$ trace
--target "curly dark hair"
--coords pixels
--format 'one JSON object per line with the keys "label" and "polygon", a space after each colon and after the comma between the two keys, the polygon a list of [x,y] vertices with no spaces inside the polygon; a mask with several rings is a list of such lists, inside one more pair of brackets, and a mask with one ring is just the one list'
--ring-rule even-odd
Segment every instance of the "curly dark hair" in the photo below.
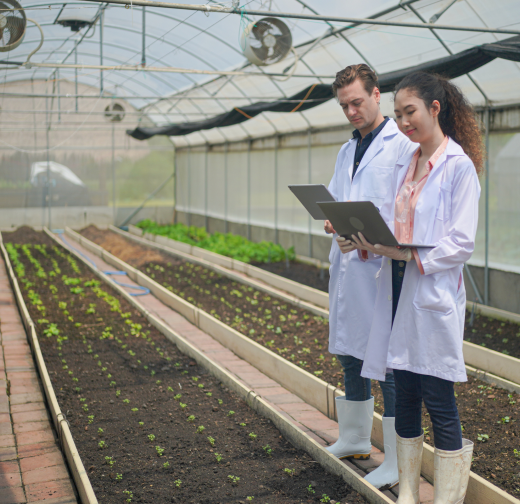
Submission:
{"label": "curly dark hair", "polygon": [[440,127],[443,133],[457,142],[472,161],[479,177],[484,170],[485,150],[483,144],[481,130],[474,110],[459,88],[447,79],[441,76],[422,72],[416,72],[407,76],[396,85],[395,94],[402,89],[412,90],[425,104],[428,109],[436,99],[440,105],[440,112],[438,118]]}

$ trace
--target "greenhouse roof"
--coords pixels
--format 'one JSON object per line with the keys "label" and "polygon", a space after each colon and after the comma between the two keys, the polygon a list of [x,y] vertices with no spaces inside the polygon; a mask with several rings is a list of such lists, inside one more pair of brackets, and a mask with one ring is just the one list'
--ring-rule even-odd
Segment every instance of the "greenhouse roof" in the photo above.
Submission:
{"label": "greenhouse roof", "polygon": [[[30,96],[30,80],[75,81],[91,87],[93,101],[117,97],[126,100],[143,114],[136,116],[135,123],[162,125],[198,121],[260,101],[273,101],[290,96],[315,83],[331,83],[337,71],[350,64],[366,62],[380,74],[402,69],[462,51],[475,46],[512,37],[515,33],[499,33],[351,23],[310,19],[284,18],[291,31],[297,60],[292,53],[280,62],[269,66],[257,67],[249,63],[242,52],[240,37],[247,23],[261,19],[259,15],[207,12],[79,1],[67,2],[22,1],[27,16],[41,24],[45,38],[43,46],[30,60],[35,63],[45,63],[50,66],[28,68],[11,63],[25,61],[41,40],[38,28],[29,21],[25,38],[19,47],[4,54],[1,78],[3,82],[21,81],[16,92]],[[375,0],[368,2],[337,0],[250,0],[240,5],[244,9],[271,12],[367,18],[407,23],[427,23],[434,15],[441,14],[435,22],[439,25],[501,29],[520,32],[520,2],[513,0],[491,2],[484,0]],[[237,125],[197,132],[173,139],[177,146],[232,141],[345,124],[345,119],[337,104],[332,100],[306,111],[290,113],[265,112],[254,118]],[[455,80],[474,105],[520,103],[520,63],[496,58],[479,69]],[[84,68],[88,65],[132,65],[134,70]],[[391,93],[385,93],[381,107],[386,114],[392,113]],[[232,7],[231,3],[208,2],[208,5]],[[164,71],[144,71],[151,67],[161,67]],[[172,68],[183,69],[181,73],[172,73]],[[3,109],[9,95],[3,94]],[[72,32],[70,22],[80,29]],[[102,98],[98,98],[97,88],[103,91]],[[84,67],[72,68],[68,64],[78,64]]]}

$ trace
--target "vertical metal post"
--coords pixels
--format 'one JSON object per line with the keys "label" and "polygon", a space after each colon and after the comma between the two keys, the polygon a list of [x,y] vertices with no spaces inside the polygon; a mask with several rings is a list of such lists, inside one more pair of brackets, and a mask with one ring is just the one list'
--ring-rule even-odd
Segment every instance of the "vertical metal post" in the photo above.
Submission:
{"label": "vertical metal post", "polygon": [[229,228],[228,221],[228,159],[229,143],[225,143],[224,160],[224,209],[225,229],[225,233],[229,233],[228,226]]}
{"label": "vertical metal post", "polygon": [[141,63],[142,67],[146,67],[146,52],[145,54],[146,48],[146,13],[144,5],[142,8],[142,56]]}
{"label": "vertical metal post", "polygon": [[116,123],[112,122],[112,155],[111,160],[112,182],[112,193],[113,215],[113,225],[116,226],[116,218],[117,214],[116,207],[116,185],[115,162],[115,124]]}
{"label": "vertical metal post", "polygon": [[177,210],[176,206],[177,202],[177,165],[176,167],[177,161],[177,152],[175,147],[174,146],[173,159],[173,185],[174,183],[173,197],[174,201],[173,202],[173,223],[176,224],[177,222]]}
{"label": "vertical metal post", "polygon": [[[312,169],[311,154],[312,136],[310,128],[308,131],[307,153],[308,161],[308,184],[312,184]],[[309,257],[313,257],[312,236],[312,222],[310,214],[308,214],[308,251]]]}
{"label": "vertical metal post", "polygon": [[191,146],[189,146],[188,149],[188,188],[188,199],[187,204],[188,202],[188,208],[187,225],[191,227],[191,214],[192,210],[191,205]]}
{"label": "vertical metal post", "polygon": [[[75,96],[76,94],[75,101],[75,111],[78,112],[78,71],[77,67],[74,69],[75,73]],[[75,63],[77,66],[78,61],[77,52],[77,46],[76,44],[75,51]]]}
{"label": "vertical metal post", "polygon": [[[52,228],[51,215],[51,199],[50,162],[50,142],[49,137],[51,124],[51,120],[52,114],[49,114],[48,105],[48,101],[46,97],[46,115],[47,119],[46,138],[46,156],[47,160],[46,179],[46,189],[45,194],[46,202],[48,210],[48,227],[51,231]],[[45,198],[43,203],[45,204]],[[42,216],[42,222],[43,220],[43,214]],[[44,214],[44,212],[41,213]]]}
{"label": "vertical metal post", "polygon": [[247,162],[247,239],[251,241],[251,224],[250,220],[251,210],[251,147],[252,141],[248,139]]}
{"label": "vertical metal post", "polygon": [[58,98],[57,96],[58,108],[58,122],[61,122],[61,105],[60,80],[59,69],[56,69],[56,78],[57,90]]}
{"label": "vertical metal post", "polygon": [[[101,14],[100,23],[100,65],[103,65],[103,43],[104,21],[104,17],[105,11],[103,10]],[[103,94],[104,87],[103,74],[103,70],[100,70],[100,94]]]}
{"label": "vertical metal post", "polygon": [[209,231],[208,228],[208,162],[209,144],[206,144],[205,156],[204,175],[204,200],[205,198],[204,205],[204,226],[207,232]]}
{"label": "vertical metal post", "polygon": [[278,190],[278,152],[280,140],[279,136],[275,137],[274,162],[274,184],[275,206],[274,215],[275,239],[275,243],[277,244],[279,243],[278,220],[279,222],[278,209],[279,205]]}
{"label": "vertical metal post", "polygon": [[487,154],[485,164],[485,257],[484,280],[484,301],[485,305],[489,305],[490,300],[489,299],[489,175],[490,177],[489,168],[489,142],[490,120],[490,114],[489,103],[486,99],[485,120],[485,146]]}

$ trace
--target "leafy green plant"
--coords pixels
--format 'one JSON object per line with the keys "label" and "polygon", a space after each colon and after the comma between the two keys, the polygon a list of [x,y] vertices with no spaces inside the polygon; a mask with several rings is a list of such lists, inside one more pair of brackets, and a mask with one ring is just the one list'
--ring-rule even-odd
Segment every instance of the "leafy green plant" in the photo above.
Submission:
{"label": "leafy green plant", "polygon": [[239,481],[240,481],[240,477],[232,475],[228,475],[228,479],[232,482],[230,483],[235,486],[238,485]]}
{"label": "leafy green plant", "polygon": [[105,441],[103,440],[101,440],[100,442],[99,440],[98,447],[101,449],[105,449],[107,446]]}
{"label": "leafy green plant", "polygon": [[489,440],[489,435],[485,434],[480,434],[480,432],[477,436],[478,441],[483,442],[485,442]]}
{"label": "leafy green plant", "polygon": [[234,411],[230,410],[227,415],[229,417],[234,415],[235,413]]}
{"label": "leafy green plant", "polygon": [[123,492],[126,496],[125,502],[129,503],[131,502],[133,498],[133,494],[132,492],[128,490],[124,490]]}
{"label": "leafy green plant", "polygon": [[215,439],[213,437],[209,436],[207,438],[208,440],[211,445],[211,446],[215,446]]}
{"label": "leafy green plant", "polygon": [[205,430],[205,427],[201,425],[197,427],[196,432],[200,434],[201,433]]}
{"label": "leafy green plant", "polygon": [[154,434],[150,434],[146,437],[148,437],[149,441],[153,442],[155,439],[156,438]]}
{"label": "leafy green plant", "polygon": [[307,492],[310,494],[315,494],[315,490],[313,489],[312,484],[309,484],[308,487],[306,487]]}
{"label": "leafy green plant", "polygon": [[168,469],[170,467],[170,463],[167,461],[163,463],[163,467],[164,469]]}
{"label": "leafy green plant", "polygon": [[175,486],[178,488],[180,488],[180,487],[182,483],[183,482],[179,479],[178,479],[174,481]]}
{"label": "leafy green plant", "polygon": [[105,463],[110,466],[112,467],[115,463],[115,462],[111,456],[105,456]]}
{"label": "leafy green plant", "polygon": [[496,423],[501,424],[505,424],[510,422],[510,417],[508,416],[504,416],[506,417],[503,417]]}
{"label": "leafy green plant", "polygon": [[158,446],[155,446],[156,451],[159,457],[161,457],[163,454],[165,450],[165,449]]}
{"label": "leafy green plant", "polygon": [[223,459],[222,455],[216,452],[215,451],[215,456],[218,463],[220,463],[222,460]]}
{"label": "leafy green plant", "polygon": [[250,439],[255,440],[257,437],[257,435],[252,432],[250,433],[249,434]]}
{"label": "leafy green plant", "polygon": [[287,474],[291,477],[296,473],[295,469],[285,468],[283,469],[285,470],[283,470],[285,474]]}
{"label": "leafy green plant", "polygon": [[265,453],[269,456],[271,456],[273,451],[269,444],[266,445],[262,447]]}
{"label": "leafy green plant", "polygon": [[121,481],[123,479],[123,475],[119,473],[118,474],[117,472],[116,477],[115,479],[118,481]]}
{"label": "leafy green plant", "polygon": [[190,422],[195,422],[193,421],[197,418],[193,415],[191,415],[187,417],[187,421]]}
{"label": "leafy green plant", "polygon": [[332,500],[331,499],[327,494],[322,494],[322,498],[320,500],[321,503],[328,503]]}

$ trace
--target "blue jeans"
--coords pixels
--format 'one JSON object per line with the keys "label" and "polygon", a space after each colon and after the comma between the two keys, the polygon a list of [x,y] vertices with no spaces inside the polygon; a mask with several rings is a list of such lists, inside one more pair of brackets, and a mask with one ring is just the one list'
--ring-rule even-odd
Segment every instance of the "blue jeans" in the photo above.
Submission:
{"label": "blue jeans", "polygon": [[[371,380],[361,376],[361,370],[363,365],[363,361],[352,356],[346,355],[336,355],[343,368],[344,372],[345,394],[346,399],[352,401],[365,401],[371,399]],[[385,382],[379,381],[382,390],[384,401],[384,417],[395,417],[395,397],[394,375],[391,373],[387,373]]]}
{"label": "blue jeans", "polygon": [[462,448],[462,435],[460,421],[455,400],[453,382],[431,376],[418,374],[402,370],[394,370],[396,397],[396,416],[395,425],[397,434],[403,438],[412,438],[420,436],[423,432],[421,424],[422,414],[422,403],[423,399],[433,425],[434,441],[435,447],[444,450],[454,451]]}

